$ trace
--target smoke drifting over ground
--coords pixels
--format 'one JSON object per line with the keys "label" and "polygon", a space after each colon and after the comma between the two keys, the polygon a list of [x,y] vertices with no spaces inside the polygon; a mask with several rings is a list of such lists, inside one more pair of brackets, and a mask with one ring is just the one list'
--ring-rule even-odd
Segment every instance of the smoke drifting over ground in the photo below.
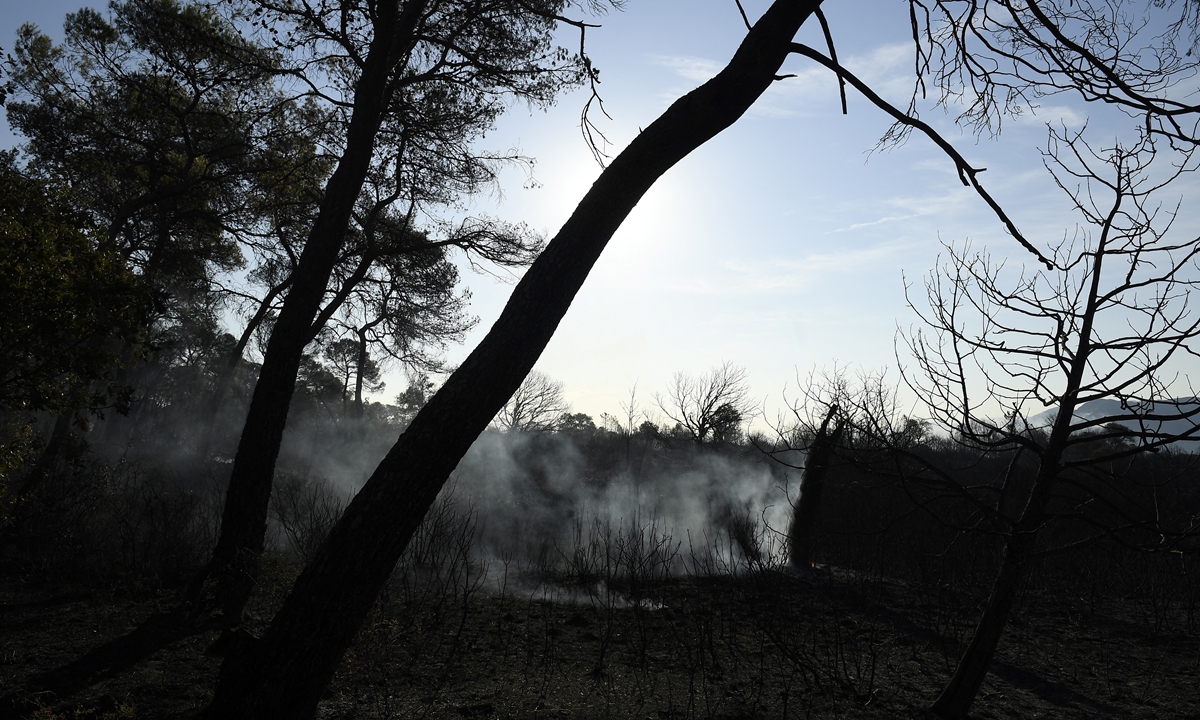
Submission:
{"label": "smoke drifting over ground", "polygon": [[[491,582],[500,574],[580,576],[611,562],[616,552],[626,574],[631,563],[652,562],[660,574],[735,572],[760,563],[782,562],[791,505],[796,499],[799,479],[752,448],[734,444],[702,445],[683,439],[599,429],[586,432],[483,432],[452,474],[426,525],[422,552],[448,552],[449,544],[469,544],[469,560]],[[292,413],[281,450],[272,498],[270,547],[307,559],[395,441],[404,425],[380,416],[356,418],[301,405]],[[185,413],[167,413],[112,419],[92,437],[92,447],[114,462],[134,461],[149,469],[161,468],[184,491],[202,494],[216,504],[228,478],[244,408],[226,407],[212,434],[205,436],[206,425]],[[210,515],[205,533],[215,535],[216,512]],[[100,435],[124,440],[109,446]]]}
{"label": "smoke drifting over ground", "polygon": [[744,451],[720,453],[692,446],[664,447],[647,438],[603,437],[578,438],[565,434],[486,433],[480,436],[453,474],[446,490],[478,514],[477,551],[480,560],[516,559],[530,565],[567,563],[583,545],[638,541],[677,548],[670,561],[671,571],[734,571],[749,564],[782,559],[782,540],[791,511],[785,491],[786,477],[759,456]]}

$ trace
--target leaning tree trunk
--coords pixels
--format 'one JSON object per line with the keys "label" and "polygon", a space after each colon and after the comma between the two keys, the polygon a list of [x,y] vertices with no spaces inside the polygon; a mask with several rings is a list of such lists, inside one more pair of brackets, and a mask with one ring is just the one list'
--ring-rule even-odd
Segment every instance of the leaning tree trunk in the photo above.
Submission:
{"label": "leaning tree trunk", "polygon": [[934,714],[947,720],[959,720],[965,717],[987,675],[991,662],[1011,613],[1017,589],[1026,572],[1028,564],[1058,470],[1056,461],[1042,464],[1027,504],[1005,544],[1003,563],[994,581],[991,593],[972,638],[951,679],[931,708]]}
{"label": "leaning tree trunk", "polygon": [[[1052,427],[1046,446],[1040,454],[1038,471],[1024,507],[1005,543],[1003,560],[987,603],[972,638],[951,679],[931,708],[932,713],[947,720],[960,720],[965,717],[984,681],[1010,615],[1018,586],[1025,574],[1053,489],[1062,470],[1061,463],[1063,452],[1070,434],[1070,420],[1074,413],[1082,372],[1087,362],[1092,309],[1087,317],[1081,334],[1084,338],[1077,352],[1055,423]],[[1006,485],[1011,481],[1014,468],[1010,467]],[[1094,270],[1098,278],[1099,266],[1098,262]]]}
{"label": "leaning tree trunk", "polygon": [[207,611],[212,604],[222,608],[226,623],[238,623],[257,576],[259,558],[263,549],[273,476],[303,350],[311,338],[313,321],[316,317],[369,167],[377,133],[390,97],[392,65],[407,55],[413,43],[413,29],[427,2],[410,2],[400,11],[400,0],[381,3],[376,29],[355,93],[345,151],[325,190],[317,216],[295,270],[291,286],[270,337],[234,461],[222,518],[221,533],[209,565],[192,581],[184,600],[196,603],[196,611]]}
{"label": "leaning tree trunk", "polygon": [[789,563],[793,568],[809,568],[812,563],[812,538],[814,529],[819,517],[825,478],[832,455],[840,440],[844,427],[840,419],[831,434],[827,427],[839,409],[833,404],[821,425],[806,458],[801,487],[801,496],[795,509],[788,535]]}
{"label": "leaning tree trunk", "polygon": [[679,160],[737,120],[772,83],[800,26],[819,5],[819,0],[776,0],[747,36],[727,67],[710,81],[680,99],[631,143],[601,175],[564,226],[517,286],[503,312],[486,337],[416,417],[361,490],[299,578],[264,636],[226,659],[207,717],[235,720],[257,718],[309,718],[343,654],[425,514],[460,459],[532,368],[609,239],[650,186]]}

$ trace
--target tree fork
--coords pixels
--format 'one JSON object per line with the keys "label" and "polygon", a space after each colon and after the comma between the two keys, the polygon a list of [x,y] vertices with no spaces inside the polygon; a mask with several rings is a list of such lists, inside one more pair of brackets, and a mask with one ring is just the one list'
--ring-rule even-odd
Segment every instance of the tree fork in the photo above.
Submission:
{"label": "tree fork", "polygon": [[508,304],[486,337],[416,417],[372,475],[299,578],[264,637],[226,659],[208,713],[209,718],[312,718],[324,688],[407,544],[455,466],[536,362],[609,239],[652,184],[678,161],[736,121],[774,81],[798,29],[820,4],[819,0],[776,0],[749,32],[727,66],[713,79],[679,99],[617,156],[584,197],[576,210],[517,286]]}

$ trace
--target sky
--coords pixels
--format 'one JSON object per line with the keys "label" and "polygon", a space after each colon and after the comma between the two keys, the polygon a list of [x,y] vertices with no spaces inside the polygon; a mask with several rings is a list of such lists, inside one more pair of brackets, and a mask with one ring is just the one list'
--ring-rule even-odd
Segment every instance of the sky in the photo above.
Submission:
{"label": "sky", "polygon": [[[635,384],[639,403],[650,411],[677,371],[697,375],[725,361],[746,367],[753,395],[771,421],[813,370],[882,371],[897,381],[897,363],[912,364],[897,347],[897,334],[918,322],[905,300],[905,281],[917,288],[944,252],[943,243],[984,247],[1014,267],[1033,264],[978,196],[960,184],[950,160],[924,137],[914,136],[902,148],[871,152],[889,124],[886,116],[849,88],[849,115],[841,115],[834,76],[801,57],[784,67],[797,76],[776,83],[740,121],[687,157],[654,185],[613,238],[536,367],[562,383],[575,412],[618,415]],[[746,32],[734,0],[629,0],[624,10],[589,19],[602,27],[587,30],[587,51],[600,72],[600,89],[609,118],[598,119],[613,156],[675,99],[719,71]],[[579,115],[587,95],[581,91],[564,95],[548,113],[514,106],[479,146],[493,150],[515,148],[537,160],[532,180],[521,170],[504,171],[497,191],[471,200],[469,210],[523,222],[551,238],[601,171],[579,133]],[[1067,207],[1041,162],[1048,120],[1078,126],[1087,118],[1102,133],[1110,120],[1062,96],[1046,98],[1033,114],[1006,124],[998,137],[978,137],[955,126],[952,116],[927,107],[922,114],[974,165],[988,168],[981,181],[1034,242],[1054,242],[1074,226]],[[824,5],[841,61],[895,105],[906,107],[911,90],[913,55],[906,3],[901,0],[832,0]],[[514,285],[462,267],[479,324],[446,358],[452,363],[463,360],[498,316]],[[21,21],[33,21],[57,40],[65,13],[78,8],[81,0],[0,1],[0,46],[10,47],[15,28]],[[406,384],[398,369],[391,369],[381,401],[395,396]],[[824,49],[819,29],[810,21],[797,40]],[[742,2],[752,20],[768,6],[767,0]],[[576,48],[578,35],[563,33],[563,45]],[[17,142],[5,129],[0,145]]]}

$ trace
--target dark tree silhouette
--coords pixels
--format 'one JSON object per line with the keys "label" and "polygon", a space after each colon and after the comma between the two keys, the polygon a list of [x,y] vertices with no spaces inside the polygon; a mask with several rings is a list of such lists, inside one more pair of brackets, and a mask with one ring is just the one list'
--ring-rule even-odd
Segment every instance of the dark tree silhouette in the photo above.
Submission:
{"label": "dark tree silhouette", "polygon": [[[819,519],[826,477],[833,455],[837,448],[844,430],[844,421],[837,417],[839,409],[835,403],[829,409],[807,449],[802,477],[801,496],[794,508],[792,520],[788,530],[788,562],[794,568],[806,568],[812,566],[812,535]],[[830,425],[831,420],[835,423],[831,430]]]}
{"label": "dark tree silhouette", "polygon": [[454,467],[532,368],[609,239],[650,186],[678,161],[737,120],[775,80],[798,28],[817,8],[817,3],[777,0],[754,25],[727,66],[711,80],[676,101],[617,156],[584,197],[579,206],[517,286],[507,306],[485,338],[417,416],[353,501],[300,577],[264,637],[226,660],[208,715],[215,718],[311,718],[322,691],[400,555]]}
{"label": "dark tree silhouette", "polygon": [[[97,227],[100,247],[123,258],[154,302],[146,303],[139,321],[151,352],[148,363],[133,365],[134,350],[126,351],[120,381],[137,390],[131,408],[139,413],[164,377],[203,376],[202,366],[218,367],[220,362],[196,362],[198,353],[216,356],[229,352],[218,340],[220,305],[230,297],[219,278],[243,266],[243,250],[284,229],[274,220],[294,213],[298,190],[312,185],[311,177],[324,172],[314,160],[313,112],[277,92],[272,52],[242,36],[228,19],[201,7],[162,0],[132,0],[112,4],[109,18],[87,7],[66,17],[64,43],[57,47],[31,24],[20,27],[12,55],[7,58],[8,121],[24,138],[22,152],[28,172],[72,189],[77,210]],[[108,422],[110,440],[121,423]],[[174,367],[189,364],[193,367],[174,373]]]}
{"label": "dark tree silhouette", "polygon": [[[1194,166],[1190,149],[1165,154],[1147,135],[1133,147],[1091,148],[1080,135],[1052,131],[1046,163],[1084,222],[1074,237],[1049,248],[1053,271],[1010,271],[984,255],[950,249],[949,259],[925,284],[928,310],[918,310],[930,331],[919,330],[906,339],[921,372],[904,375],[940,424],[959,442],[990,452],[1022,451],[1037,460],[1031,483],[1008,482],[988,516],[1003,529],[1003,559],[978,626],[952,678],[932,708],[942,718],[964,718],[983,681],[1010,614],[1017,588],[1033,557],[1055,549],[1043,529],[1050,524],[1074,521],[1092,529],[1074,544],[1102,536],[1163,551],[1173,548],[1195,529],[1145,521],[1156,514],[1136,507],[1133,497],[1119,489],[1127,480],[1118,472],[1100,471],[1119,461],[1200,434],[1200,408],[1193,389],[1174,372],[1172,362],[1200,337],[1200,316],[1190,307],[1200,242],[1191,236],[1176,240],[1170,230],[1176,212],[1162,212],[1159,197],[1173,180]],[[1033,416],[1047,406],[1057,412],[1049,428],[1039,428]],[[1112,412],[1083,412],[1084,405],[1111,399]]]}
{"label": "dark tree silhouette", "polygon": [[749,399],[745,368],[725,362],[700,376],[692,376],[685,373],[676,373],[665,397],[658,395],[655,400],[662,412],[682,429],[685,436],[697,444],[735,440],[740,435],[742,425],[755,408]]}
{"label": "dark tree silhouette", "polygon": [[[363,387],[378,390],[383,388],[379,383],[380,370],[377,363],[367,354],[365,342],[358,337],[343,337],[325,346],[323,354],[337,374],[341,387],[341,399],[344,415],[348,415],[352,397],[355,404],[361,409]],[[356,412],[355,416],[360,416],[362,412]]]}
{"label": "dark tree silhouette", "polygon": [[272,52],[244,38],[230,21],[200,7],[161,0],[133,0],[113,4],[109,19],[88,7],[66,17],[64,46],[56,47],[31,24],[21,27],[9,64],[12,91],[6,111],[10,122],[26,139],[23,149],[29,169],[74,189],[79,210],[103,231],[103,246],[122,256],[157,300],[143,323],[158,346],[194,328],[215,324],[221,291],[216,278],[242,266],[241,244],[260,242],[260,235],[277,231],[272,219],[294,208],[291,188],[305,184],[313,159],[314,135],[297,131],[314,121],[306,109],[278,94]]}
{"label": "dark tree silhouette", "polygon": [[[297,63],[296,73],[320,98],[330,97],[324,81],[337,82],[345,100],[334,103],[344,134],[341,155],[325,187],[269,339],[236,454],[222,518],[221,532],[210,563],[192,582],[186,595],[197,615],[219,605],[227,623],[237,623],[254,584],[264,541],[272,480],[302,353],[321,325],[314,323],[343,298],[347,283],[326,304],[329,282],[355,226],[367,244],[375,241],[374,227],[386,226],[385,238],[408,237],[410,225],[392,226],[392,206],[405,199],[410,210],[402,216],[407,224],[416,210],[478,188],[492,179],[494,164],[505,159],[472,153],[469,142],[489,128],[511,97],[547,105],[560,89],[579,79],[578,65],[554,50],[550,40],[559,3],[544,0],[435,3],[428,0],[381,0],[360,6],[321,1],[314,5],[258,0],[256,18]],[[482,247],[524,247],[522,241],[493,230],[474,233]],[[369,252],[349,277],[364,277],[370,266]]]}

